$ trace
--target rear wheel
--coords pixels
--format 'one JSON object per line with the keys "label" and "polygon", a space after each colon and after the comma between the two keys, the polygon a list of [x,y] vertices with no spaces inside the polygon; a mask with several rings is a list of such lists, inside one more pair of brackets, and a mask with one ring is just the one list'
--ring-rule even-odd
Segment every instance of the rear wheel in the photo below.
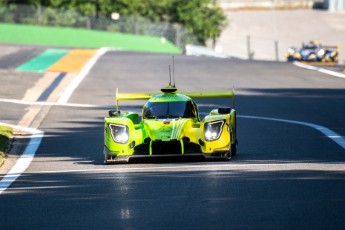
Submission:
{"label": "rear wheel", "polygon": [[109,162],[108,163],[108,158],[107,154],[104,154],[104,163],[106,166]]}
{"label": "rear wheel", "polygon": [[331,61],[337,63],[338,61],[338,54],[334,55],[336,56],[331,57]]}

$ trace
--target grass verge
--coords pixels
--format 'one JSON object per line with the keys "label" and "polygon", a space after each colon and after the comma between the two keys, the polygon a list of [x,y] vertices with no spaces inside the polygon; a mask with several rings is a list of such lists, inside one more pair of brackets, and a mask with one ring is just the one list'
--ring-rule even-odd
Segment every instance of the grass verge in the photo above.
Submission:
{"label": "grass verge", "polygon": [[106,47],[115,48],[127,51],[152,52],[159,53],[169,53],[178,54],[183,52],[181,50],[165,39],[159,37],[140,35],[128,34],[105,31],[90,30],[77,28],[57,27],[39,26],[29,25],[0,23],[0,42],[11,43],[56,46],[79,48],[95,48]]}
{"label": "grass verge", "polygon": [[13,129],[10,127],[4,126],[0,126],[0,168],[3,164],[6,156],[6,151],[8,140],[12,137]]}

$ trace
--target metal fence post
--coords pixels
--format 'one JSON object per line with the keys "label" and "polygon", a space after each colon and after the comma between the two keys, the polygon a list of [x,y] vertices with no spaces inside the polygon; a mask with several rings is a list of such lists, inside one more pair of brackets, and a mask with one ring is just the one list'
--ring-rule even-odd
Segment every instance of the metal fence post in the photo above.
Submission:
{"label": "metal fence post", "polygon": [[175,27],[175,45],[180,48],[181,47],[181,43],[180,30],[180,25],[176,24],[175,23],[174,29]]}
{"label": "metal fence post", "polygon": [[91,18],[89,17],[87,17],[86,23],[86,27],[87,29],[91,29]]}
{"label": "metal fence post", "polygon": [[134,33],[137,34],[139,34],[139,30],[138,26],[139,28],[138,21],[139,21],[137,17],[135,15],[135,28],[133,29],[135,29]]}
{"label": "metal fence post", "polygon": [[279,49],[278,42],[279,41],[275,40],[275,51],[276,61],[279,61]]}
{"label": "metal fence post", "polygon": [[37,19],[36,23],[37,25],[41,25],[41,5],[39,4],[37,4]]}
{"label": "metal fence post", "polygon": [[251,61],[252,57],[252,56],[250,44],[250,35],[247,35],[247,47],[248,59],[250,59]]}

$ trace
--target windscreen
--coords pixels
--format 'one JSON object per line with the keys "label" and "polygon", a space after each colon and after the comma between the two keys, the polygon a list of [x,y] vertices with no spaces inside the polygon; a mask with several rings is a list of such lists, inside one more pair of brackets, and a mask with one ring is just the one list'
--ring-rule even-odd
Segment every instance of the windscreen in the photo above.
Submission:
{"label": "windscreen", "polygon": [[310,49],[314,50],[319,48],[320,47],[316,45],[311,43],[309,43],[303,46],[304,49]]}
{"label": "windscreen", "polygon": [[146,119],[155,118],[189,118],[197,116],[195,110],[191,101],[179,101],[177,102],[147,102],[144,108],[143,113],[143,118],[148,118]]}

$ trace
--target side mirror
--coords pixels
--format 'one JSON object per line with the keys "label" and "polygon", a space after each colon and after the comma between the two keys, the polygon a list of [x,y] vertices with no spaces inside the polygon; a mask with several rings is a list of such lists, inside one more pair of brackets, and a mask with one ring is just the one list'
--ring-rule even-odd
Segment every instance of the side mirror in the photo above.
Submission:
{"label": "side mirror", "polygon": [[121,114],[120,111],[118,111],[110,110],[109,113],[109,117],[118,116]]}
{"label": "side mirror", "polygon": [[218,113],[221,114],[229,114],[231,112],[231,108],[229,107],[225,107],[227,108],[218,108]]}

